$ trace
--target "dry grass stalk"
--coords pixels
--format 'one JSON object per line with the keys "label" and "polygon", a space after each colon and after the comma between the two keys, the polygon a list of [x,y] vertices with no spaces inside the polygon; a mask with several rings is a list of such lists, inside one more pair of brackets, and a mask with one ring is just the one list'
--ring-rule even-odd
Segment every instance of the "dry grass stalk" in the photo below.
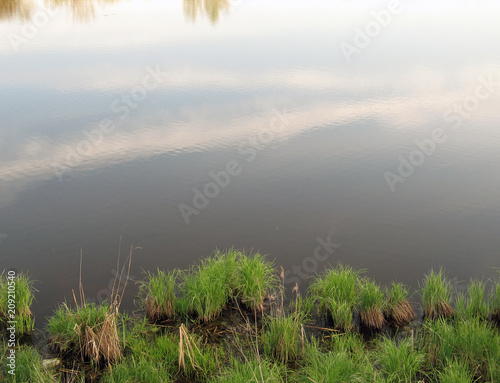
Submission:
{"label": "dry grass stalk", "polygon": [[179,342],[179,370],[182,368],[185,372],[186,370],[185,355],[187,355],[191,364],[191,367],[195,370],[200,368],[196,362],[195,349],[200,355],[200,351],[197,346],[195,341],[191,337],[187,329],[183,323],[179,328],[180,341]]}

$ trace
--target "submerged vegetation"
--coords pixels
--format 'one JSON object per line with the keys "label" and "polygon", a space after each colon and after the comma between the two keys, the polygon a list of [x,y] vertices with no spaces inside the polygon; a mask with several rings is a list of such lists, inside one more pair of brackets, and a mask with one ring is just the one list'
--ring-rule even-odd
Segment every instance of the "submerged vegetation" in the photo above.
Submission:
{"label": "submerged vegetation", "polygon": [[[93,381],[107,383],[190,382],[373,382],[486,383],[500,381],[500,330],[496,324],[500,313],[500,283],[496,280],[488,291],[488,282],[471,279],[466,292],[453,297],[450,282],[442,271],[426,274],[421,290],[424,317],[421,323],[412,323],[416,314],[409,300],[409,289],[398,282],[386,289],[363,275],[363,271],[341,264],[327,270],[313,280],[307,294],[302,298],[297,285],[292,290],[296,298],[287,302],[283,268],[280,273],[265,256],[232,250],[218,252],[188,270],[157,271],[146,275],[139,288],[142,312],[131,317],[118,312],[127,278],[124,266],[114,282],[111,301],[97,305],[86,302],[80,277],[78,302],[74,293],[74,305],[62,304],[48,321],[49,343],[56,359],[44,360],[35,347],[17,346],[17,369],[12,375],[6,366],[10,347],[5,341],[0,352],[0,380],[8,382],[76,382]],[[21,305],[31,317],[30,305],[33,299],[32,281],[26,275],[18,275],[19,294],[25,294]],[[4,293],[0,292],[4,312]]]}

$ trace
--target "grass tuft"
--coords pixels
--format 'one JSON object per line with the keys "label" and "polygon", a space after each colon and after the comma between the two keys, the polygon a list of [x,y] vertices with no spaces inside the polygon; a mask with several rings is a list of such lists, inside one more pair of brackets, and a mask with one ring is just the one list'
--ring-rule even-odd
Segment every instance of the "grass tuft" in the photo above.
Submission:
{"label": "grass tuft", "polygon": [[423,287],[421,291],[425,314],[427,318],[432,319],[449,317],[454,315],[454,310],[449,304],[451,297],[451,284],[445,276],[441,268],[437,274],[431,269],[430,273],[425,276]]}
{"label": "grass tuft", "polygon": [[357,271],[350,267],[340,264],[334,269],[329,269],[321,276],[317,277],[310,287],[310,295],[319,302],[319,311],[330,316],[336,328],[343,330],[350,330],[354,327],[353,312],[358,292],[358,280],[362,271]]}
{"label": "grass tuft", "polygon": [[184,280],[184,290],[187,308],[188,312],[194,314],[203,322],[209,322],[216,318],[223,310],[231,296],[232,292],[231,286],[236,286],[235,276],[236,274],[236,261],[231,252],[227,255],[218,252],[214,256],[202,260],[199,266],[193,268],[186,273]]}
{"label": "grass tuft", "polygon": [[153,322],[159,320],[173,319],[179,311],[177,298],[179,293],[179,284],[182,273],[179,269],[175,269],[167,273],[158,269],[156,275],[148,273],[146,281],[141,283],[139,291],[148,319]]}
{"label": "grass tuft", "polygon": [[447,365],[439,374],[438,378],[440,383],[473,383],[474,381],[473,377],[467,364],[454,360]]}
{"label": "grass tuft", "polygon": [[276,383],[285,383],[283,368],[282,366],[262,358],[246,360],[243,362],[236,358],[232,358],[229,366],[222,371],[221,375],[213,378],[210,382],[215,383],[246,383],[250,382],[263,383],[271,382]]}
{"label": "grass tuft", "polygon": [[399,327],[403,327],[407,325],[415,319],[415,314],[408,300],[408,288],[402,284],[393,282],[391,287],[387,294],[387,299],[384,310],[390,324]]}
{"label": "grass tuft", "polygon": [[267,261],[264,256],[257,253],[249,256],[240,256],[238,264],[238,274],[236,290],[237,294],[241,299],[243,303],[251,309],[261,312],[265,310],[264,302],[268,295],[269,291],[277,288],[279,281],[272,262]]}
{"label": "grass tuft", "polygon": [[492,319],[496,321],[499,325],[500,323],[500,280],[496,280],[493,285],[492,290],[490,294],[490,306],[492,310]]}
{"label": "grass tuft", "polygon": [[467,302],[466,311],[467,317],[472,318],[476,317],[479,318],[484,319],[488,316],[489,312],[488,302],[485,299],[485,283],[480,280],[471,280],[468,289],[468,298]]}
{"label": "grass tuft", "polygon": [[[30,308],[34,299],[34,292],[36,291],[33,286],[33,282],[26,273],[20,273],[15,278],[3,272],[0,276],[0,320],[6,323],[9,321],[16,321],[16,333],[22,335],[29,334],[33,331],[35,322]],[[16,318],[9,317],[12,313]]]}
{"label": "grass tuft", "polygon": [[411,382],[415,381],[417,374],[424,362],[424,354],[416,349],[410,339],[406,339],[397,344],[396,340],[388,339],[384,339],[379,345],[378,363],[380,364],[382,371],[387,383]]}
{"label": "grass tuft", "polygon": [[368,328],[377,330],[381,330],[385,320],[382,311],[384,303],[384,294],[380,287],[374,282],[365,278],[360,284],[359,307],[361,323]]}

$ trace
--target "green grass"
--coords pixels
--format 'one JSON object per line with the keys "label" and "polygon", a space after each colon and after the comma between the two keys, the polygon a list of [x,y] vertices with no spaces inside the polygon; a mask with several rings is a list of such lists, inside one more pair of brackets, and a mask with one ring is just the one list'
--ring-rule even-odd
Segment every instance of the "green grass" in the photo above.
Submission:
{"label": "green grass", "polygon": [[360,284],[359,303],[359,307],[361,322],[364,326],[372,329],[381,330],[385,320],[382,313],[382,309],[384,305],[384,293],[380,287],[374,282],[368,279],[364,279]]}
{"label": "green grass", "polygon": [[[34,292],[36,291],[33,286],[33,282],[28,275],[22,273],[18,274],[16,278],[10,277],[7,272],[0,275],[0,319],[7,324],[8,321],[17,321],[16,325],[16,333],[21,335],[24,334],[29,334],[33,331],[35,322],[30,308],[34,299]],[[11,313],[13,309],[15,313],[15,319],[10,318]]]}
{"label": "green grass", "polygon": [[254,358],[248,360],[242,361],[236,358],[232,358],[229,366],[224,369],[221,374],[211,379],[210,382],[215,383],[285,383],[283,367],[264,358],[260,358],[259,361]]}
{"label": "green grass", "polygon": [[238,274],[236,290],[237,294],[245,305],[254,310],[264,312],[264,302],[269,292],[277,288],[279,283],[277,275],[272,262],[267,261],[264,256],[258,253],[248,256],[240,256],[238,264]]}
{"label": "green grass", "polygon": [[487,317],[489,313],[488,303],[485,296],[485,283],[480,280],[471,280],[468,289],[468,297],[467,302],[466,313],[469,318],[477,317],[483,319]]}
{"label": "green grass", "polygon": [[387,289],[387,299],[384,307],[384,311],[389,323],[397,327],[404,327],[414,320],[415,314],[408,300],[409,290],[404,284],[393,282],[390,289]]}
{"label": "green grass", "polygon": [[467,298],[463,292],[460,292],[456,295],[455,300],[455,318],[458,319],[465,319],[467,316]]}
{"label": "green grass", "polygon": [[[54,383],[59,382],[54,371],[51,371],[47,368],[43,366],[41,356],[35,348],[24,345],[16,349],[15,372],[14,376],[7,371],[11,369],[7,365],[8,361],[6,359],[2,360],[2,364],[0,367],[0,381],[3,381],[11,383],[24,383],[28,382],[47,383]],[[5,350],[0,349],[2,356],[5,352]]]}
{"label": "green grass", "polygon": [[203,322],[209,322],[216,318],[223,310],[232,295],[232,286],[236,286],[237,282],[235,281],[236,269],[236,260],[233,254],[226,255],[218,252],[215,256],[202,260],[199,266],[190,269],[185,276],[183,286],[186,301],[187,311],[196,316]]}
{"label": "green grass", "polygon": [[438,375],[438,381],[441,383],[473,383],[474,381],[473,377],[470,371],[469,366],[456,360],[449,363]]}
{"label": "green grass", "polygon": [[289,315],[282,314],[275,316],[270,316],[266,318],[260,341],[264,355],[275,359],[285,363],[289,361],[298,359],[303,352],[302,324],[304,319],[300,312],[294,312]]}
{"label": "green grass", "polygon": [[377,361],[381,367],[381,372],[388,383],[399,383],[401,382],[410,383],[416,380],[417,374],[424,362],[424,354],[420,351],[416,349],[412,343],[411,339],[406,339],[398,343],[392,339],[385,339],[380,342],[377,357]]}
{"label": "green grass", "polygon": [[158,269],[156,275],[148,273],[146,282],[142,282],[139,291],[147,317],[152,321],[172,319],[178,314],[183,314],[180,310],[180,304],[178,303],[179,289],[179,284],[181,279],[182,273],[179,269],[175,269],[167,273]]}
{"label": "green grass", "polygon": [[220,361],[222,360],[223,356],[222,350],[216,346],[206,344],[202,337],[192,334],[186,329],[184,325],[181,325],[179,333],[180,335],[179,348],[179,365],[181,368],[185,377],[196,381],[208,379],[220,370]]}
{"label": "green grass", "polygon": [[467,366],[470,370],[475,379],[483,379],[487,382],[496,381],[500,378],[500,334],[490,323],[482,321],[477,318],[457,319],[454,324],[441,320],[425,323],[424,330],[423,349],[428,356],[428,360],[429,368],[433,368],[442,369],[449,364],[455,361]]}
{"label": "green grass", "polygon": [[315,281],[311,284],[309,292],[312,297],[317,300],[320,313],[323,313],[330,316],[336,328],[344,330],[348,330],[352,329],[354,325],[353,316],[353,310],[357,300],[359,278],[362,271],[354,270],[353,268],[340,264],[334,269],[329,269],[322,275],[317,277]]}
{"label": "green grass", "polygon": [[358,358],[344,351],[336,352],[320,352],[315,344],[307,349],[306,356],[306,364],[300,373],[300,382],[344,382],[349,383],[360,382],[368,382],[367,378],[371,376],[373,382],[373,368],[369,362],[364,358]]}
{"label": "green grass", "polygon": [[492,315],[493,319],[497,321],[500,325],[500,280],[496,280],[493,285],[492,290],[490,294],[490,306],[492,310]]}
{"label": "green grass", "polygon": [[71,308],[64,304],[57,308],[53,316],[49,318],[48,325],[49,332],[51,336],[51,344],[56,350],[63,354],[79,354],[82,360],[87,361],[87,360],[98,363],[107,361],[111,362],[115,361],[121,357],[121,353],[120,340],[116,324],[116,314],[109,305],[104,304],[97,306],[94,304],[89,304],[75,308]]}
{"label": "green grass", "polygon": [[157,363],[146,359],[139,359],[131,357],[115,365],[104,374],[102,381],[104,383],[149,383],[153,382],[164,383],[168,383],[174,381],[161,363]]}
{"label": "green grass", "polygon": [[444,274],[441,268],[437,274],[432,268],[429,273],[424,277],[423,286],[421,290],[422,300],[426,317],[430,319],[435,319],[441,317],[449,317],[454,315],[454,309],[450,306],[451,296],[451,284]]}

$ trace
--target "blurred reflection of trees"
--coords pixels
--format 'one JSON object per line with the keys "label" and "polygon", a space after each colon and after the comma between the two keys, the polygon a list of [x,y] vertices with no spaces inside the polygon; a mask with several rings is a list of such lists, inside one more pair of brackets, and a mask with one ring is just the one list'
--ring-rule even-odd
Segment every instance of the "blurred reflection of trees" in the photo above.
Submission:
{"label": "blurred reflection of trees", "polygon": [[[88,20],[95,16],[95,9],[97,5],[101,4],[117,2],[123,0],[46,0],[45,3],[47,6],[66,7],[70,9],[75,17],[81,20]],[[17,18],[25,20],[30,18],[36,6],[36,2],[33,0],[0,0],[0,19],[10,19]]]}
{"label": "blurred reflection of trees", "polygon": [[215,24],[219,19],[221,13],[230,10],[230,4],[229,0],[184,0],[184,10],[186,17],[194,22],[196,19],[199,13],[205,13],[211,22]]}

